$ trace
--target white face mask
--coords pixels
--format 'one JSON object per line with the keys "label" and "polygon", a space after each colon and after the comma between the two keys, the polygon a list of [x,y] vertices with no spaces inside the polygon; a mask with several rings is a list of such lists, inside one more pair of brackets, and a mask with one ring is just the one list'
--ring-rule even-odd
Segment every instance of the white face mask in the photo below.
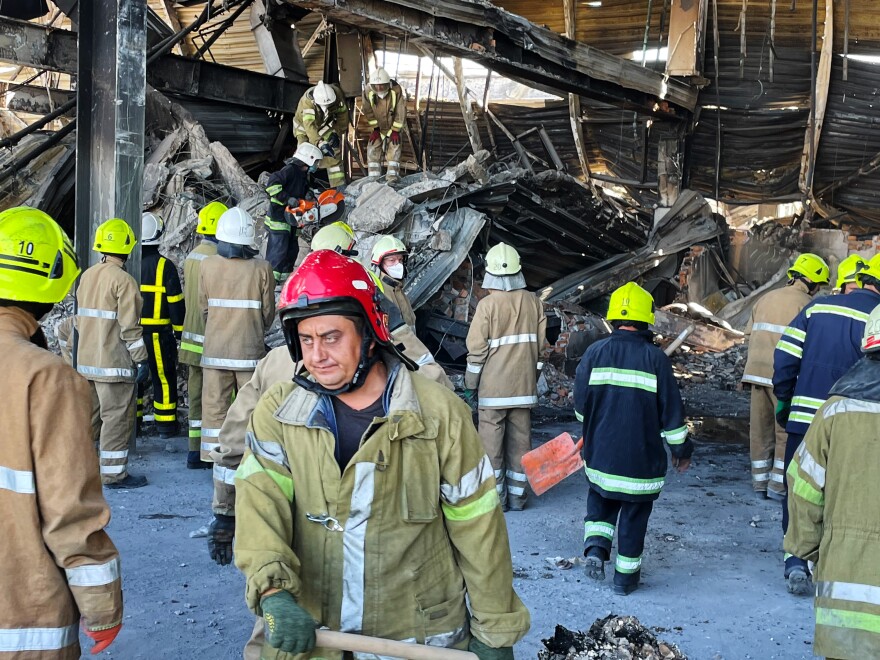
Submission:
{"label": "white face mask", "polygon": [[391,265],[385,267],[385,272],[391,277],[398,280],[403,279],[405,270],[404,266],[401,262],[397,264]]}
{"label": "white face mask", "polygon": [[385,91],[380,91],[376,92],[378,97],[382,99],[386,98],[388,95],[388,90],[383,90]]}

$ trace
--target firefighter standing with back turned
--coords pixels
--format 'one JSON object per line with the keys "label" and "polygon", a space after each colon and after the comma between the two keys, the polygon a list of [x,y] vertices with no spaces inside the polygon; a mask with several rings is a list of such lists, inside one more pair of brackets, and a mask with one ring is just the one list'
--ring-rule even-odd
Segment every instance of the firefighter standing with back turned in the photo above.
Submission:
{"label": "firefighter standing with back turned", "polygon": [[403,147],[401,139],[401,135],[406,119],[406,95],[398,83],[392,80],[384,68],[379,67],[370,73],[368,88],[363,95],[362,109],[371,131],[367,145],[368,176],[375,177],[381,176],[383,156],[387,163],[386,182],[390,184],[398,180]]}
{"label": "firefighter standing with back turned", "polygon": [[807,253],[799,256],[787,273],[789,278],[786,286],[769,292],[760,298],[753,308],[745,333],[749,337],[748,354],[742,382],[750,386],[750,457],[753,490],[761,496],[779,500],[784,499],[785,487],[783,471],[786,437],[785,429],[777,424],[775,414],[777,402],[773,392],[773,354],[778,341],[790,322],[828,280],[829,270],[824,261],[816,255]]}
{"label": "firefighter standing with back turned", "polygon": [[[309,255],[283,288],[278,306],[291,361],[304,364],[293,380],[273,385],[259,400],[248,427],[247,450],[235,476],[237,495],[235,561],[246,577],[246,601],[251,610],[266,619],[267,639],[262,657],[285,657],[340,659],[343,653],[314,647],[317,621],[335,630],[459,649],[468,648],[481,660],[514,660],[512,647],[528,630],[530,616],[513,589],[509,542],[490,465],[472,425],[468,408],[450,391],[409,371],[415,366],[396,350],[379,307],[379,292],[367,271],[357,262],[327,249]],[[493,551],[487,564],[486,547]]]}
{"label": "firefighter standing with back turned", "polygon": [[91,383],[93,402],[93,430],[100,438],[101,481],[109,488],[137,488],[147,485],[147,477],[131,475],[127,471],[130,440],[134,431],[136,412],[136,382],[145,382],[149,375],[148,357],[139,320],[143,303],[136,280],[124,270],[125,262],[137,243],[134,234],[125,220],[114,218],[103,223],[96,229],[93,250],[102,254],[101,262],[91,267],[83,273],[76,292],[77,308],[76,328],[79,336],[76,369]]}
{"label": "firefighter standing with back turned", "polygon": [[531,449],[531,408],[537,404],[537,374],[543,365],[538,360],[545,341],[546,321],[542,302],[532,293],[526,290],[519,255],[513,247],[500,243],[488,250],[483,288],[490,290],[490,294],[478,303],[466,340],[468,351],[465,379],[466,397],[471,401],[478,388],[479,433],[494,470],[497,490],[504,510],[522,511],[527,501],[526,478],[521,461],[523,455]]}
{"label": "firefighter standing with back turned", "polygon": [[104,530],[110,519],[110,510],[104,499],[90,429],[91,397],[89,384],[49,350],[39,322],[66,295],[80,271],[69,239],[49,216],[34,208],[19,207],[0,212],[0,370],[5,376],[0,421],[3,432],[3,449],[0,461],[0,536],[3,540],[0,562],[0,657],[49,660],[76,660],[80,658],[79,627],[96,643],[91,654],[100,653],[114,641],[122,626],[123,606],[118,552]]}
{"label": "firefighter standing with back turned", "polygon": [[227,209],[226,205],[216,201],[208,204],[199,211],[196,233],[202,237],[202,241],[190,252],[184,263],[184,285],[185,317],[179,355],[180,363],[188,365],[188,394],[189,402],[188,425],[188,450],[186,464],[187,469],[211,468],[211,463],[200,459],[203,375],[200,364],[204,343],[205,322],[198,304],[199,290],[199,274],[202,261],[217,254],[216,228],[218,220]]}
{"label": "firefighter standing with back turned", "polygon": [[665,481],[667,458],[663,440],[668,444],[674,465],[681,473],[688,468],[693,449],[684,420],[682,401],[669,359],[653,342],[649,326],[654,322],[653,297],[633,281],[612,292],[607,318],[614,328],[612,336],[590,345],[577,367],[575,385],[575,413],[583,421],[584,459],[589,486],[584,531],[584,550],[587,576],[598,581],[605,578],[604,563],[609,560],[615,528],[619,537],[613,584],[615,593],[625,596],[638,588],[648,519]]}
{"label": "firefighter standing with back turned", "polygon": [[[140,321],[149,358],[153,395],[154,417],[160,439],[167,439],[175,436],[178,430],[177,417],[177,340],[182,334],[185,315],[184,297],[176,266],[159,252],[159,244],[165,226],[160,217],[152,213],[144,213],[142,219],[142,231],[141,292],[144,303]],[[138,384],[138,400],[142,400],[145,384]]]}
{"label": "firefighter standing with back turned", "polygon": [[785,550],[793,555],[815,563],[815,628],[813,652],[828,659],[864,660],[877,657],[880,646],[880,550],[880,444],[877,431],[880,420],[880,306],[869,314],[861,347],[865,356],[833,385],[828,401],[819,409],[788,469],[790,525],[784,540]]}
{"label": "firefighter standing with back turned", "polygon": [[[862,356],[860,348],[866,322],[870,313],[880,302],[880,258],[876,256],[855,275],[861,287],[847,293],[819,297],[806,306],[790,323],[782,335],[774,353],[774,393],[777,398],[777,422],[784,426],[788,435],[785,454],[785,472],[816,414],[827,398],[832,387]],[[789,592],[796,595],[806,595],[812,591],[807,561],[802,558],[784,553],[784,574]],[[782,522],[783,534],[788,530],[788,494],[786,490]]]}

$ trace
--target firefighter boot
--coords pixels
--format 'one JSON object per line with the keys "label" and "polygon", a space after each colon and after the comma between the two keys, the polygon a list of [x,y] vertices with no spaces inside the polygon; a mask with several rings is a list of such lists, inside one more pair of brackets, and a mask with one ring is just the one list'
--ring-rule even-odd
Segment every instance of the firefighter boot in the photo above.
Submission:
{"label": "firefighter boot", "polygon": [[787,581],[787,588],[788,592],[794,595],[809,595],[812,591],[812,585],[808,567],[805,561],[799,558],[791,556],[785,560],[785,571],[784,575]]}
{"label": "firefighter boot", "polygon": [[605,578],[605,570],[604,566],[607,559],[607,551],[597,546],[591,546],[585,553],[585,567],[584,571],[586,576],[591,579],[602,582]]}

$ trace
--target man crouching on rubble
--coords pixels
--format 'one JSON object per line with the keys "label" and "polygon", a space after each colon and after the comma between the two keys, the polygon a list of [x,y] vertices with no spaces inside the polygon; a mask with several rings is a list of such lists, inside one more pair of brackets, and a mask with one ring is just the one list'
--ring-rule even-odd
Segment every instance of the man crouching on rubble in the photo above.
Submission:
{"label": "man crouching on rubble", "polygon": [[410,371],[416,367],[396,350],[378,304],[380,295],[370,275],[359,263],[334,251],[320,250],[309,255],[282,288],[278,312],[294,364],[302,359],[305,368],[290,381],[271,386],[254,409],[246,439],[247,449],[235,477],[237,495],[235,561],[247,578],[246,599],[249,607],[267,622],[265,657],[286,657],[339,659],[342,653],[316,647],[315,622],[342,631],[472,651],[482,660],[513,660],[512,646],[528,632],[529,614],[514,591],[508,537],[491,466],[470,419],[470,410],[448,389]]}
{"label": "man crouching on rubble", "polygon": [[605,579],[604,563],[609,560],[615,526],[618,526],[618,553],[615,560],[614,591],[623,596],[637,589],[649,516],[663,486],[667,465],[663,437],[670,447],[673,465],[682,473],[688,468],[693,449],[683,418],[683,405],[669,360],[653,343],[649,325],[654,323],[653,297],[633,281],[616,290],[611,296],[607,318],[615,329],[611,336],[590,346],[584,354],[576,371],[575,392],[575,413],[583,423],[584,456],[589,489],[584,537],[587,576],[596,580]]}

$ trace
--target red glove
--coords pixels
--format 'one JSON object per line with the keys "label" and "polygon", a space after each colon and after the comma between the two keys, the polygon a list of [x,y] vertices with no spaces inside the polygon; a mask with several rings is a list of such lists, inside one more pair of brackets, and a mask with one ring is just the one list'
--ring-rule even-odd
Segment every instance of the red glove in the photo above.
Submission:
{"label": "red glove", "polygon": [[121,630],[122,625],[121,623],[111,628],[97,631],[91,631],[83,626],[84,633],[96,643],[91,650],[91,654],[95,655],[100,653],[110,646]]}
{"label": "red glove", "polygon": [[400,144],[400,133],[397,131],[392,131],[390,135],[391,144],[396,145]]}
{"label": "red glove", "polygon": [[374,129],[371,134],[369,138],[369,143],[372,144],[379,141],[380,139],[380,132],[378,129]]}

